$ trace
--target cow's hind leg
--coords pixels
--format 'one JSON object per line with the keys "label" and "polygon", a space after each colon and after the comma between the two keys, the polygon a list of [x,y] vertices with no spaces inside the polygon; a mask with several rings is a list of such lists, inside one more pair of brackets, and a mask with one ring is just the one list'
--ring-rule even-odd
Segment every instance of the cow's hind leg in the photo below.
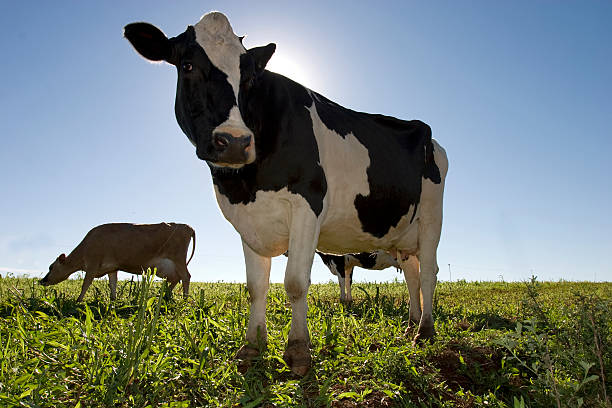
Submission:
{"label": "cow's hind leg", "polygon": [[183,296],[185,299],[188,298],[189,294],[190,280],[191,276],[187,269],[185,268],[186,275],[182,279],[183,292]]}
{"label": "cow's hind leg", "polygon": [[302,376],[306,374],[311,367],[310,343],[307,322],[307,294],[310,283],[310,273],[320,228],[315,215],[309,207],[304,207],[293,212],[290,234],[289,247],[289,255],[285,273],[284,285],[291,304],[292,310],[291,326],[286,349],[283,358],[294,374]]}
{"label": "cow's hind leg", "polygon": [[266,302],[269,285],[269,276],[271,265],[271,258],[261,256],[254,252],[243,240],[243,250],[245,259],[247,278],[247,286],[250,297],[250,313],[246,337],[247,343],[237,352],[236,357],[240,362],[238,367],[240,371],[244,372],[249,366],[252,359],[258,356],[260,352],[265,346],[267,342],[266,313]]}
{"label": "cow's hind leg", "polygon": [[110,292],[110,297],[111,301],[115,301],[117,296],[117,284],[118,280],[117,271],[113,271],[108,273],[109,284]]}
{"label": "cow's hind leg", "polygon": [[177,265],[172,259],[166,258],[161,258],[155,266],[156,270],[156,276],[160,278],[165,278],[168,285],[164,294],[164,298],[167,300],[171,299],[173,290],[179,282],[180,278]]}
{"label": "cow's hind leg", "polygon": [[420,209],[420,217],[418,221],[418,256],[420,264],[420,279],[422,303],[422,313],[417,334],[413,342],[426,338],[431,337],[435,334],[432,312],[433,304],[433,297],[437,281],[438,266],[436,253],[441,234],[444,181],[448,167],[448,162],[444,150],[434,142],[435,149],[434,153],[435,161],[440,171],[441,179],[437,184],[429,179],[423,179]]}
{"label": "cow's hind leg", "polygon": [[181,280],[182,284],[183,292],[183,298],[187,300],[189,293],[190,280],[191,276],[187,268],[187,266],[184,262],[182,263],[176,263],[176,269],[177,277]]}
{"label": "cow's hind leg", "polygon": [[410,323],[418,325],[421,319],[421,297],[420,288],[419,265],[417,257],[413,255],[410,255],[405,258],[403,254],[399,254],[401,268],[403,270],[410,297]]}
{"label": "cow's hind leg", "polygon": [[434,217],[436,209],[423,204],[422,217],[419,221],[419,253],[418,255],[420,266],[419,280],[421,289],[421,303],[422,311],[418,331],[414,339],[414,343],[427,338],[433,337],[435,333],[433,317],[433,297],[437,281],[438,266],[436,253],[441,231],[441,203],[440,201],[439,217]]}

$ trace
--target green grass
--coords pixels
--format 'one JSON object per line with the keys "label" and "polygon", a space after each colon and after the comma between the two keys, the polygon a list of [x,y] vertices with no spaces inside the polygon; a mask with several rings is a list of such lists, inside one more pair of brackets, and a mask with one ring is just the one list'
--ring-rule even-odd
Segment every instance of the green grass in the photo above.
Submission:
{"label": "green grass", "polygon": [[354,284],[354,302],[349,308],[339,303],[337,284],[312,285],[309,294],[309,326],[312,344],[313,368],[305,378],[294,377],[281,358],[289,329],[290,308],[282,285],[272,284],[268,299],[269,342],[267,350],[244,375],[238,372],[233,356],[243,343],[248,316],[248,294],[243,284],[192,283],[191,296],[184,302],[176,291],[173,301],[164,301],[161,281],[119,281],[118,300],[110,303],[107,281],[94,282],[83,304],[75,303],[82,281],[72,280],[45,289],[31,279],[8,277],[0,278],[0,406],[47,407],[189,407],[193,406],[252,407],[610,407],[612,375],[612,283],[538,283],[469,282],[439,283],[434,304],[437,338],[413,348],[414,328],[405,330],[409,320],[408,293],[403,283]]}

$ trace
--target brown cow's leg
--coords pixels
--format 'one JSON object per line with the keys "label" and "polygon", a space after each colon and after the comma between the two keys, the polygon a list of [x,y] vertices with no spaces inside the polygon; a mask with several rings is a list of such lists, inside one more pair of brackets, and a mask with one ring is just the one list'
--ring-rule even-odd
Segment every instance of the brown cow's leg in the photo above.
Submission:
{"label": "brown cow's leg", "polygon": [[94,273],[86,272],[86,273],[82,286],[81,292],[77,300],[77,302],[81,302],[82,301],[87,290],[92,283],[95,275]]}
{"label": "brown cow's leg", "polygon": [[189,272],[185,263],[177,263],[176,270],[178,277],[182,281],[183,294],[183,298],[187,300],[189,293],[190,280],[191,276]]}
{"label": "brown cow's leg", "polygon": [[191,276],[190,276],[189,272],[187,272],[186,277],[182,279],[183,292],[183,296],[186,300],[188,298],[189,294],[190,280]]}
{"label": "brown cow's leg", "polygon": [[118,280],[117,271],[113,271],[108,273],[109,284],[110,292],[110,297],[111,301],[112,301],[116,300],[117,290],[117,282]]}
{"label": "brown cow's leg", "polygon": [[164,296],[166,300],[170,300],[172,297],[172,293],[174,289],[178,283],[178,280],[167,280],[167,281],[169,284],[167,288],[166,292]]}

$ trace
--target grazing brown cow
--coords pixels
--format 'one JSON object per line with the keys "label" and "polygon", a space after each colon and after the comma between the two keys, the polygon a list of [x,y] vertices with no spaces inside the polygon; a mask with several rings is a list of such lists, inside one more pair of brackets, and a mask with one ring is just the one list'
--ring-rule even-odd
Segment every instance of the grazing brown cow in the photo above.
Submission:
{"label": "grazing brown cow", "polygon": [[[116,299],[117,275],[118,270],[135,274],[141,274],[148,268],[157,268],[156,275],[167,280],[170,284],[169,291],[173,289],[180,280],[183,285],[183,296],[188,296],[190,277],[187,267],[195,252],[195,231],[189,225],[172,223],[146,224],[112,223],[94,227],[68,256],[62,254],[50,265],[48,274],[39,281],[44,286],[56,284],[65,280],[76,271],[82,270],[86,272],[81,292],[77,301],[82,301],[87,290],[94,278],[98,278],[108,274],[112,301]],[[190,258],[186,261],[187,250],[191,239],[193,239],[193,246]]]}

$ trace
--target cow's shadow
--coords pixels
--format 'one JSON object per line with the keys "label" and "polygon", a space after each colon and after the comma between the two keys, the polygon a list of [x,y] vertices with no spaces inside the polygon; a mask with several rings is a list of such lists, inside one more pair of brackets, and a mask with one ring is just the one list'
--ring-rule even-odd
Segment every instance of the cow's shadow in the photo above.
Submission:
{"label": "cow's shadow", "polygon": [[254,359],[250,367],[242,374],[244,391],[239,402],[243,405],[263,407],[272,406],[273,389],[275,385],[291,383],[292,393],[295,400],[305,407],[313,407],[328,406],[331,401],[328,388],[330,384],[321,382],[312,368],[303,378],[292,373],[280,357],[270,357],[265,350],[263,355]]}
{"label": "cow's shadow", "polygon": [[[382,291],[367,291],[357,286],[353,286],[362,292],[359,297],[355,296],[353,301],[349,303],[341,303],[338,298],[332,297],[312,296],[311,300],[319,310],[323,310],[330,314],[342,313],[346,315],[351,315],[361,320],[370,321],[378,321],[382,316],[394,319],[399,318],[410,326],[410,307],[408,294],[398,296],[382,293]],[[467,314],[454,308],[449,308],[439,302],[437,298],[434,298],[433,313],[435,321],[441,324],[453,324],[458,330],[475,332],[487,329],[504,330],[515,330],[516,320],[502,315],[494,311],[488,311],[472,314]]]}

